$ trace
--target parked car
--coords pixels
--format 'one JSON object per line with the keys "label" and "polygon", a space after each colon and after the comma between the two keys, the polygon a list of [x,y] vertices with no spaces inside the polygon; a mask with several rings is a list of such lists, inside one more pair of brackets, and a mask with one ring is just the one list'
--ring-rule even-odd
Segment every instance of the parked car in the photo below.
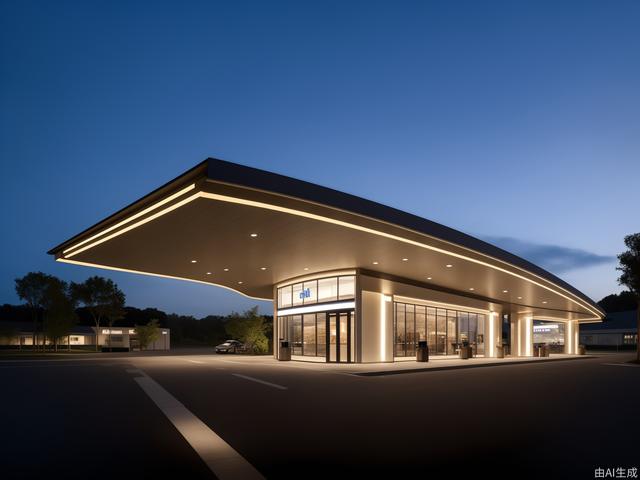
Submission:
{"label": "parked car", "polygon": [[244,344],[236,340],[228,340],[223,343],[215,347],[215,352],[219,354],[222,353],[237,353],[244,350]]}

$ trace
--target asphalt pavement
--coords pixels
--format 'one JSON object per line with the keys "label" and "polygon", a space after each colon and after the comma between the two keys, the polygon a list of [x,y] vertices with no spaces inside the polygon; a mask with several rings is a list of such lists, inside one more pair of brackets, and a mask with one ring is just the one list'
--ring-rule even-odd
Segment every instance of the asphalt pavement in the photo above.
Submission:
{"label": "asphalt pavement", "polygon": [[392,477],[409,474],[425,478],[594,478],[596,468],[640,468],[637,434],[640,428],[640,368],[626,363],[634,354],[600,355],[586,359],[447,370],[420,371],[369,377],[322,364],[276,362],[268,357],[202,354],[190,355],[117,355],[37,359],[21,358],[0,360],[2,386],[2,478],[37,478],[43,474],[73,478],[240,478],[252,472],[265,478]]}

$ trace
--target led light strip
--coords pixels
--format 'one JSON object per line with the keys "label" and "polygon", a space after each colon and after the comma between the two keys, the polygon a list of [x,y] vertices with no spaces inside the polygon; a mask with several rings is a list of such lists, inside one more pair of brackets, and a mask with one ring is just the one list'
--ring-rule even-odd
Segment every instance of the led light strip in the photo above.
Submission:
{"label": "led light strip", "polygon": [[[339,220],[311,213],[261,202],[201,191],[184,200],[175,204],[170,207],[127,227],[82,248],[66,256],[68,258],[150,221],[200,197],[225,202],[260,208],[324,222],[380,236],[447,255],[481,265],[507,274],[531,283],[558,295],[584,308],[600,318],[600,313],[572,298],[543,284],[519,274],[477,259],[395,235]],[[526,271],[520,267],[509,264],[507,264],[522,271]],[[531,272],[526,272],[538,278],[543,278]],[[571,295],[572,293],[561,287],[556,286]]]}
{"label": "led light strip", "polygon": [[141,211],[110,227],[78,243],[62,251],[65,254],[97,238],[146,214],[190,191],[195,188],[195,184],[191,184],[191,185]]}
{"label": "led light strip", "polygon": [[79,249],[74,251],[66,256],[66,258],[70,258],[82,252],[109,240],[151,221],[192,201],[200,197],[201,196],[197,193],[160,211],[135,223],[128,226],[96,241]]}
{"label": "led light strip", "polygon": [[203,281],[190,278],[180,277],[162,274],[141,271],[116,267],[108,266],[86,262],[73,260],[62,258],[58,258],[57,261],[71,264],[111,270],[145,275],[170,279],[181,280],[224,288],[240,294],[248,298],[257,300],[273,302],[273,298],[265,298],[252,296],[228,286],[211,282]]}
{"label": "led light strip", "polygon": [[478,308],[442,302],[432,301],[397,295],[394,297],[394,301],[401,303],[408,303],[422,306],[454,310],[472,313],[478,313],[488,315],[492,311]]}
{"label": "led light strip", "polygon": [[350,301],[348,302],[341,302],[337,303],[316,305],[299,307],[283,310],[279,310],[276,312],[278,317],[282,316],[293,315],[326,311],[331,311],[345,309],[355,309],[355,301]]}
{"label": "led light strip", "polygon": [[[588,310],[595,315],[600,316],[597,312],[575,300],[542,284],[514,272],[477,259],[412,240],[395,235],[339,220],[319,215],[293,209],[270,204],[207,192],[201,192],[201,195],[205,198],[261,208],[280,212],[333,224],[360,231],[373,234],[391,239],[458,258],[491,268],[527,281],[547,290],[557,294],[572,302],[577,304]],[[558,286],[561,289],[572,295],[572,293],[563,288]],[[531,272],[526,272],[539,278],[543,279]],[[522,268],[509,264],[513,267],[522,270]]]}

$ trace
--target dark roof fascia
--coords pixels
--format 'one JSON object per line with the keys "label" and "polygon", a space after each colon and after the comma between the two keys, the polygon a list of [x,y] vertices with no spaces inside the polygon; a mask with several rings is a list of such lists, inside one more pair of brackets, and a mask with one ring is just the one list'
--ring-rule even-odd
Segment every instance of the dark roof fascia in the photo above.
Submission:
{"label": "dark roof fascia", "polygon": [[148,194],[122,208],[113,214],[98,222],[60,244],[50,249],[47,254],[54,255],[80,240],[84,237],[94,233],[102,229],[110,224],[114,223],[138,210],[142,209],[176,190],[181,186],[194,181],[199,178],[204,178],[206,175],[208,160],[205,160],[177,177],[154,190]]}
{"label": "dark roof fascia", "polygon": [[361,215],[402,227],[461,246],[511,264],[533,273],[573,293],[603,314],[605,313],[594,301],[566,282],[540,267],[516,255],[477,238],[430,220],[366,199],[298,179],[218,159],[208,158],[208,179],[276,193],[309,201]]}

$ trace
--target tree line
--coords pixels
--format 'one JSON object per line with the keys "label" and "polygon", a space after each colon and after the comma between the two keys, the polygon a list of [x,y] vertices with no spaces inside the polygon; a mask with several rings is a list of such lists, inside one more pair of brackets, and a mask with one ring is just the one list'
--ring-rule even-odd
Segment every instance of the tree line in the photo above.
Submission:
{"label": "tree line", "polygon": [[152,343],[159,334],[159,327],[170,328],[172,345],[212,346],[231,338],[242,341],[253,353],[268,353],[271,349],[272,316],[259,316],[257,306],[242,313],[234,313],[225,316],[211,315],[200,318],[165,312],[155,308],[141,309],[124,305],[127,297],[112,280],[94,275],[81,283],[65,282],[54,276],[40,272],[31,272],[15,280],[16,292],[24,305],[0,305],[0,336],[9,337],[18,333],[2,327],[1,320],[22,322],[31,321],[33,326],[33,348],[44,350],[48,342],[56,351],[62,338],[67,336],[75,325],[94,326],[99,332],[100,327],[135,326],[140,343]]}

